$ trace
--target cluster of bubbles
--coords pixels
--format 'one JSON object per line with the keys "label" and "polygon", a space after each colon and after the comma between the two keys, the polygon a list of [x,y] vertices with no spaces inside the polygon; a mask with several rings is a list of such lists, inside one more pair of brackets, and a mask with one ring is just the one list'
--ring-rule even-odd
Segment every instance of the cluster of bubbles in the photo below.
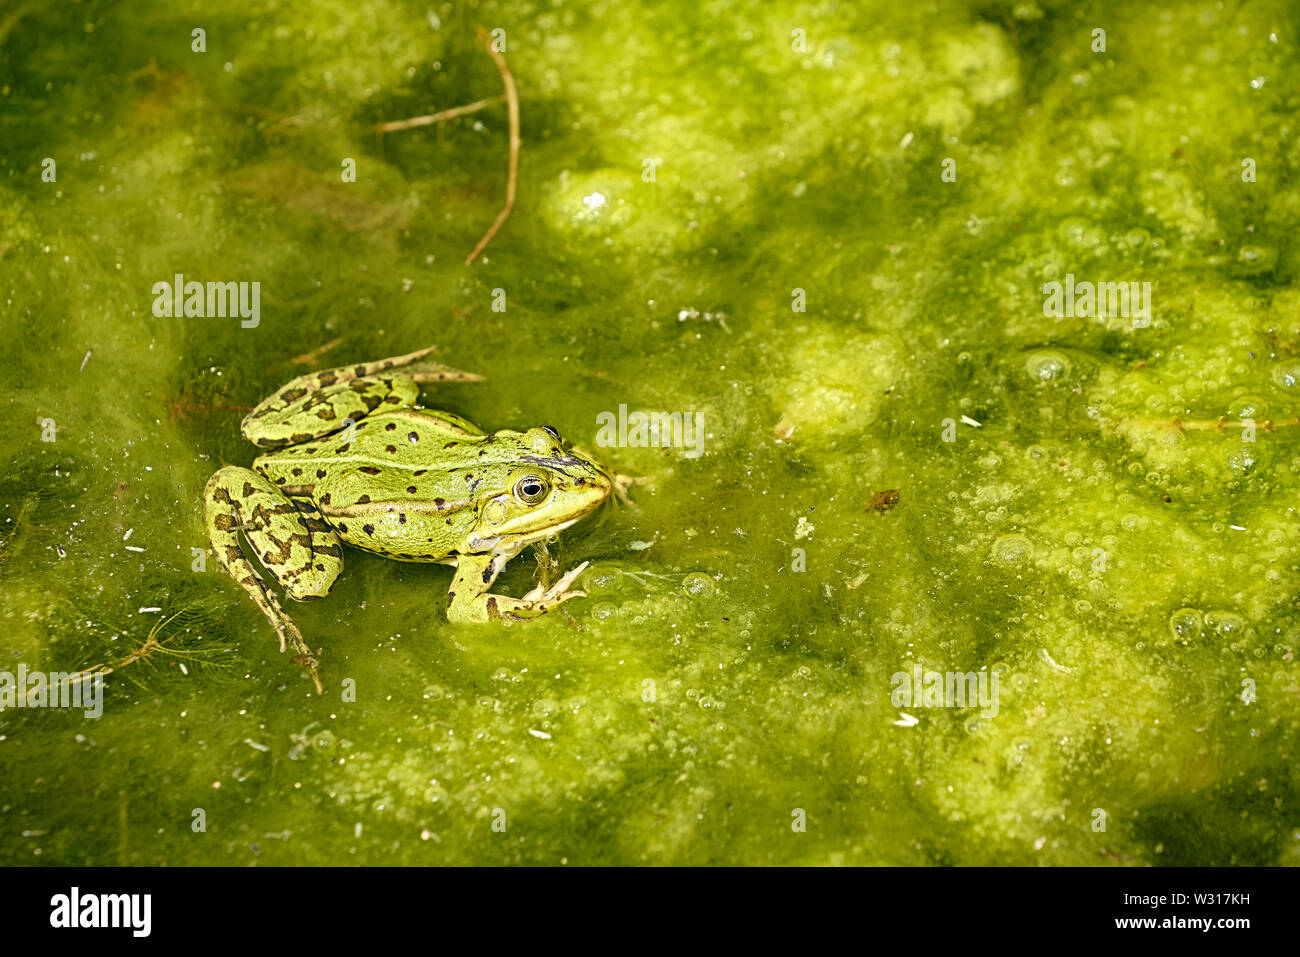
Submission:
{"label": "cluster of bubbles", "polygon": [[1193,641],[1212,635],[1216,635],[1225,641],[1235,641],[1243,636],[1246,630],[1246,619],[1236,612],[1225,610],[1214,610],[1205,612],[1193,607],[1184,607],[1174,611],[1169,620],[1170,631],[1177,642],[1185,645]]}
{"label": "cluster of bubbles", "polygon": [[722,710],[725,709],[725,702],[712,696],[695,689],[688,689],[685,693],[686,698],[692,701],[700,707],[707,710],[712,709]]}

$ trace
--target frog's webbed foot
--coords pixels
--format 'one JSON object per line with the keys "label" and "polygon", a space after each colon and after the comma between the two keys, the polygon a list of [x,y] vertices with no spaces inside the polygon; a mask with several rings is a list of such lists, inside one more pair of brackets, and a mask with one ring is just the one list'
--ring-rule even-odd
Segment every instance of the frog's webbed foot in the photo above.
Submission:
{"label": "frog's webbed foot", "polygon": [[245,560],[247,574],[240,578],[236,568],[237,563],[232,562],[226,567],[262,610],[278,635],[281,653],[291,643],[295,651],[292,662],[307,668],[318,695],[323,693],[323,688],[318,672],[319,660],[308,644],[295,622],[283,609],[274,593],[263,578],[254,571],[250,563]]}
{"label": "frog's webbed foot", "polygon": [[585,597],[586,593],[582,591],[567,591],[569,587],[591,563],[585,561],[564,575],[548,588],[540,584],[522,596],[520,600],[543,606],[539,614],[544,612],[571,598]]}
{"label": "frog's webbed foot", "polygon": [[308,502],[290,499],[263,476],[248,469],[226,466],[211,477],[206,490],[206,525],[215,558],[256,603],[276,631],[283,652],[291,643],[295,651],[294,661],[308,668],[318,693],[323,691],[317,670],[318,659],[264,577],[255,569],[238,536],[242,532],[269,574],[291,597],[304,599],[326,595],[341,569],[343,555],[337,538]]}
{"label": "frog's webbed foot", "polygon": [[454,623],[478,623],[492,620],[521,621],[539,617],[568,600],[586,596],[585,592],[567,590],[590,563],[585,562],[571,570],[549,587],[539,585],[520,598],[492,594],[487,590],[511,556],[460,556],[448,599],[448,620]]}
{"label": "frog's webbed foot", "polygon": [[267,616],[279,634],[281,652],[286,651],[286,639],[293,644],[296,653],[291,660],[295,664],[305,667],[308,671],[318,694],[323,694],[323,687],[318,673],[319,659],[307,644],[301,632],[293,621],[281,608],[273,592],[261,581],[262,590],[274,615],[268,612]]}
{"label": "frog's webbed foot", "polygon": [[419,398],[419,383],[445,381],[481,381],[483,377],[423,359],[434,350],[430,347],[413,353],[372,362],[333,368],[295,378],[254,408],[241,423],[241,431],[249,441],[264,448],[275,448],[312,441],[342,430],[378,409],[397,409],[413,405]]}

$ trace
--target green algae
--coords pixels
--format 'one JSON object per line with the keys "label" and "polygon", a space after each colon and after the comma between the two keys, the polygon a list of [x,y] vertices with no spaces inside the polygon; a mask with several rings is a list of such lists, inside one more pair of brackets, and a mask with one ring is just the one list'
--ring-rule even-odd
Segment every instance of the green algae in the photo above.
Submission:
{"label": "green algae", "polygon": [[[1295,287],[1297,14],[1288,4],[902,4],[532,3],[465,5],[233,3],[200,17],[167,4],[91,2],[25,12],[0,40],[0,303],[5,318],[0,543],[4,660],[57,671],[125,660],[154,632],[164,648],[110,675],[101,719],[34,708],[0,712],[0,859],[7,863],[437,863],[1268,864],[1297,862],[1297,646],[1300,311]],[[372,359],[437,343],[444,361],[489,377],[427,396],[489,429],[548,423],[590,446],[599,412],[628,407],[700,412],[707,434],[702,458],[654,447],[604,450],[618,469],[654,478],[601,523],[574,528],[552,552],[563,565],[591,558],[587,600],[525,628],[453,628],[442,617],[449,572],[350,552],[332,596],[292,611],[321,658],[327,694],[317,698],[249,600],[209,561],[201,572],[203,483],[219,465],[252,461],[236,427],[243,410],[306,367]],[[519,204],[479,264],[461,264],[505,198],[505,108],[377,139],[371,126],[497,95],[500,81],[473,32],[501,26],[523,102]],[[150,287],[174,275],[262,283],[262,321],[155,318]],[[910,726],[890,700],[891,676],[914,666],[998,673],[1000,709],[912,709]],[[1153,322],[1044,316],[1042,284],[1065,276],[1153,283]],[[501,580],[510,594],[530,588],[536,569],[521,555]],[[900,490],[888,513],[867,509],[883,489]],[[207,29],[207,53],[190,52],[193,28]],[[340,181],[343,158],[357,161],[357,183]]]}

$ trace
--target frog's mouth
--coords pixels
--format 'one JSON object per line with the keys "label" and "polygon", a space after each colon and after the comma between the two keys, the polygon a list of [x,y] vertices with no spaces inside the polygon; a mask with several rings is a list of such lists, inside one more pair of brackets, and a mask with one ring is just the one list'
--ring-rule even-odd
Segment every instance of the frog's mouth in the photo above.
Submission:
{"label": "frog's mouth", "polygon": [[562,522],[534,532],[520,533],[518,537],[506,536],[515,544],[525,546],[554,536],[576,524],[592,512],[587,512]]}
{"label": "frog's mouth", "polygon": [[488,552],[513,555],[527,546],[547,539],[567,529],[583,519],[589,512],[541,529],[482,536],[473,535],[467,543],[467,552],[471,554],[480,554]]}

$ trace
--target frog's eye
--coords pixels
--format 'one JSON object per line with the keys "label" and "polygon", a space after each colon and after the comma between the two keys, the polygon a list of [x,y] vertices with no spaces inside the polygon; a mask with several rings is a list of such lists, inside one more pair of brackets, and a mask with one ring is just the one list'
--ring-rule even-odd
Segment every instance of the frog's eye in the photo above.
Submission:
{"label": "frog's eye", "polygon": [[525,505],[537,505],[546,497],[550,490],[550,485],[545,478],[535,475],[527,475],[519,480],[514,487],[515,497]]}

